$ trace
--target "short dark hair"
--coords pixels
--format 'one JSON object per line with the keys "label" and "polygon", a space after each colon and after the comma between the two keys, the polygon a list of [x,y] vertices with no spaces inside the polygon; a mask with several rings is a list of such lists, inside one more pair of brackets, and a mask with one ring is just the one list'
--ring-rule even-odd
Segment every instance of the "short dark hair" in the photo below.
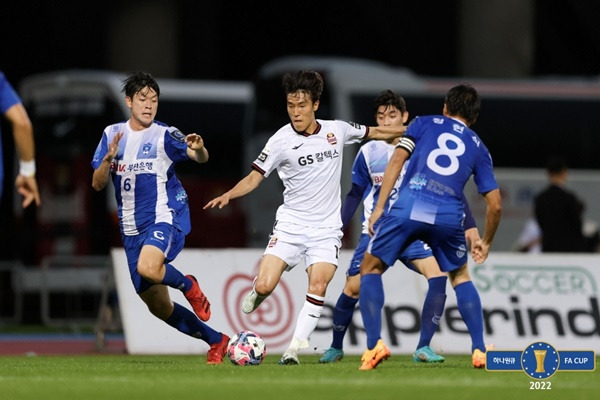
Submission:
{"label": "short dark hair", "polygon": [[481,109],[481,99],[476,89],[467,83],[462,83],[450,89],[447,93],[444,102],[448,113],[453,116],[459,116],[465,119],[469,124],[473,124],[476,120]]}
{"label": "short dark hair", "polygon": [[392,106],[404,114],[407,110],[406,103],[403,98],[392,91],[388,89],[381,92],[378,97],[374,99],[374,113],[377,114],[378,108],[381,106]]}
{"label": "short dark hair", "polygon": [[293,73],[289,72],[284,74],[282,78],[282,87],[286,95],[298,92],[303,92],[309,96],[313,103],[320,100],[323,90],[324,83],[322,77],[318,72],[309,70],[300,70]]}
{"label": "short dark hair", "polygon": [[134,95],[146,87],[148,87],[152,89],[156,92],[157,96],[160,96],[160,90],[158,85],[154,78],[148,73],[142,72],[132,72],[127,74],[127,78],[122,81],[123,85],[122,92],[124,92],[127,97],[133,98]]}

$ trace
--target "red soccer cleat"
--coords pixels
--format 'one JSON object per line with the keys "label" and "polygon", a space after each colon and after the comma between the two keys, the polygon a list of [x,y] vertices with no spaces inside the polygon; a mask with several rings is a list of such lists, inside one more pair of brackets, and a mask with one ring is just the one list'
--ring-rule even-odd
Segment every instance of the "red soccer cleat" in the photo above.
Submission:
{"label": "red soccer cleat", "polygon": [[212,365],[218,364],[222,364],[223,358],[227,352],[228,343],[231,338],[222,333],[222,338],[220,342],[214,343],[210,345],[210,348],[207,353],[207,364]]}
{"label": "red soccer cleat", "polygon": [[203,321],[208,321],[211,315],[210,304],[207,298],[202,291],[196,279],[193,275],[186,275],[192,282],[192,286],[184,295],[192,307],[196,315]]}

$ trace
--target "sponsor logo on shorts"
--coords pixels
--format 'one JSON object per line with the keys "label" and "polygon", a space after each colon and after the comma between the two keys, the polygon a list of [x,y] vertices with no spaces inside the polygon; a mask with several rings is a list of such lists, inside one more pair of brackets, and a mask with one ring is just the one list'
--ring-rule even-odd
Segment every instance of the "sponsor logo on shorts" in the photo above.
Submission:
{"label": "sponsor logo on shorts", "polygon": [[269,239],[268,247],[270,248],[274,247],[277,243],[278,239],[276,236],[271,236],[270,241]]}
{"label": "sponsor logo on shorts", "polygon": [[151,239],[155,239],[162,242],[163,241],[165,240],[165,237],[163,232],[161,231],[153,231],[152,236],[154,237]]}
{"label": "sponsor logo on shorts", "polygon": [[465,256],[466,252],[466,247],[463,245],[462,244],[456,252],[457,257],[461,258]]}

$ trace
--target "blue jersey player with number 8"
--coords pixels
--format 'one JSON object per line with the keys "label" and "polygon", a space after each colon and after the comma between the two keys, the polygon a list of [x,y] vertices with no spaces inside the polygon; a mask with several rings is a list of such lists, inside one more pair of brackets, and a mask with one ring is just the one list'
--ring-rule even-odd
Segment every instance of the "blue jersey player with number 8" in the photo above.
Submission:
{"label": "blue jersey player with number 8", "polygon": [[[372,237],[361,265],[360,308],[367,335],[367,349],[362,356],[360,370],[372,370],[383,360],[389,357],[390,351],[381,339],[382,309],[384,300],[382,274],[386,266],[392,265],[409,243],[419,239],[429,244],[441,270],[448,273],[450,281],[456,293],[458,308],[471,336],[473,367],[484,368],[486,347],[483,338],[483,316],[480,298],[470,278],[467,266],[467,246],[464,233],[464,207],[462,196],[465,184],[472,175],[479,193],[483,195],[486,204],[485,230],[481,239],[471,244],[471,252],[474,262],[481,263],[486,259],[500,220],[502,206],[499,188],[494,175],[492,159],[487,147],[470,127],[476,120],[481,106],[480,94],[469,84],[462,84],[449,89],[444,102],[443,115],[418,117],[412,122],[397,145],[384,173],[379,198],[369,219],[369,230]],[[401,185],[398,198],[384,215],[387,201],[402,168],[409,157],[411,158]],[[374,232],[372,227],[381,218]]]}

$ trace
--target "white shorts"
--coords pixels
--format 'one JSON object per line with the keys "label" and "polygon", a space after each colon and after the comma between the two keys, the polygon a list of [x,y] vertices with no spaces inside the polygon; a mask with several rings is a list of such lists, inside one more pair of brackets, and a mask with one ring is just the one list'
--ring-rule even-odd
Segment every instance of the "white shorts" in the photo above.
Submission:
{"label": "white shorts", "polygon": [[292,269],[304,259],[306,267],[318,262],[324,262],[333,264],[337,267],[338,263],[339,253],[341,246],[342,231],[338,228],[318,228],[299,225],[287,222],[276,222],[268,244],[264,253],[273,255],[278,257],[285,261],[288,265],[286,272]]}

